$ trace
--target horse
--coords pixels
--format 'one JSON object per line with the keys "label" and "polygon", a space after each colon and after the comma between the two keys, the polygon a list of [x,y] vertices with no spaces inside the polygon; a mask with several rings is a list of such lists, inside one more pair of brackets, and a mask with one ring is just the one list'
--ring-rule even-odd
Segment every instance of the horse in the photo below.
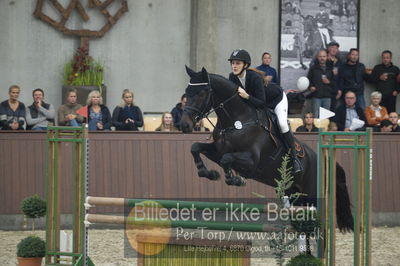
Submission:
{"label": "horse", "polygon": [[[208,116],[211,112],[215,112],[218,119],[212,134],[214,142],[208,143],[193,143],[191,147],[191,153],[197,168],[199,177],[204,177],[210,180],[216,180],[221,177],[216,170],[208,170],[199,154],[202,154],[212,161],[218,164],[224,171],[226,184],[240,186],[245,185],[246,179],[253,179],[275,188],[276,184],[274,177],[279,177],[280,175],[277,169],[281,166],[283,156],[287,153],[287,149],[283,148],[282,142],[273,133],[273,122],[265,110],[258,110],[243,100],[237,93],[237,85],[220,75],[208,73],[204,66],[200,72],[196,72],[186,66],[187,73],[190,77],[190,81],[186,90],[187,103],[184,109],[180,123],[183,133],[191,133],[196,122]],[[303,204],[308,201],[314,203],[317,197],[317,157],[315,152],[308,146],[297,141],[304,148],[303,157],[299,159],[305,167],[304,171],[294,175],[294,184],[286,191],[288,196],[296,191],[307,195]],[[353,230],[353,220],[350,208],[350,202],[346,182],[345,172],[341,166],[337,163],[337,224],[341,231],[348,231]]]}

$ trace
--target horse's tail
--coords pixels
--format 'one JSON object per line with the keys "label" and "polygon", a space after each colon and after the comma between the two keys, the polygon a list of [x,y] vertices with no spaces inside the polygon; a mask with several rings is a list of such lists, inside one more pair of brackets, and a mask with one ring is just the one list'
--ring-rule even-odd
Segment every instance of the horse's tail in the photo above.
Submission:
{"label": "horse's tail", "polygon": [[353,231],[354,227],[354,223],[353,216],[351,210],[351,205],[348,191],[346,183],[346,175],[344,169],[336,162],[336,206],[337,220],[337,224],[341,232],[348,232]]}

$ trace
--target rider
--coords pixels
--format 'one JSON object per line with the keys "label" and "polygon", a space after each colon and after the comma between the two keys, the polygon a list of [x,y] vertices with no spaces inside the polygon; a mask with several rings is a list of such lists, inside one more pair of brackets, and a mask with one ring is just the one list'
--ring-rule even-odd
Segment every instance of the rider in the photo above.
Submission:
{"label": "rider", "polygon": [[[243,49],[235,49],[228,60],[231,64],[232,72],[229,76],[229,80],[239,86],[238,90],[239,96],[248,101],[258,108],[264,108],[266,106],[274,110],[277,116],[281,132],[287,145],[290,149],[291,156],[293,163],[293,170],[295,174],[303,170],[302,166],[296,155],[294,139],[287,122],[287,117],[288,103],[286,95],[280,87],[273,83],[268,84],[264,90],[263,80],[260,74],[252,70],[248,69],[251,63],[251,58],[249,53]],[[268,95],[265,95],[266,91]]]}

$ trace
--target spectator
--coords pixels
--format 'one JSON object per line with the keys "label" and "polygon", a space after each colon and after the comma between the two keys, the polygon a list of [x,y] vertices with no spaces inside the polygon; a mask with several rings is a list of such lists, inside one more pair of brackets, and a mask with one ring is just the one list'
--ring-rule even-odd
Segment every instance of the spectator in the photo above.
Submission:
{"label": "spectator", "polygon": [[[341,106],[339,106],[336,110],[335,121],[338,127],[338,131],[351,131],[351,127],[354,118],[361,120],[365,122],[366,121],[364,113],[360,107],[356,106],[356,96],[354,92],[350,91],[348,91],[345,95],[345,104]],[[364,125],[363,127],[356,129],[358,131],[366,130]]]}
{"label": "spectator", "polygon": [[310,113],[306,113],[303,118],[303,125],[297,128],[296,131],[297,132],[317,132],[319,131],[317,127],[314,124],[314,118],[313,113],[309,112]]}
{"label": "spectator", "polygon": [[262,64],[255,68],[265,73],[264,80],[267,83],[273,82],[274,83],[279,84],[278,77],[276,69],[270,66],[271,60],[272,60],[271,55],[270,53],[266,52],[264,52],[262,56]]}
{"label": "spectator", "polygon": [[382,97],[382,93],[376,91],[371,93],[371,105],[366,108],[365,111],[365,115],[367,122],[368,126],[375,127],[379,127],[382,120],[390,119],[389,118],[388,113],[386,108],[379,105],[381,101]]}
{"label": "spectator", "polygon": [[160,131],[171,132],[179,131],[174,125],[174,123],[172,115],[170,112],[164,112],[162,115],[162,121],[160,125],[156,130],[156,131]]}
{"label": "spectator", "polygon": [[389,113],[389,120],[391,121],[393,125],[392,132],[400,132],[400,126],[398,125],[399,117],[397,113],[396,112],[393,112]]}
{"label": "spectator", "polygon": [[376,65],[372,72],[372,80],[376,83],[377,91],[382,92],[382,101],[381,105],[386,107],[389,113],[396,111],[396,98],[399,91],[398,85],[396,81],[396,78],[399,73],[399,67],[392,65],[392,54],[390,50],[386,50],[381,53],[382,59],[382,64]]}
{"label": "spectator", "polygon": [[67,93],[67,97],[66,102],[65,104],[60,106],[58,110],[58,124],[61,126],[80,126],[84,121],[84,117],[75,112],[83,106],[77,103],[77,93],[76,89],[69,89]]}
{"label": "spectator", "polygon": [[48,125],[54,125],[55,113],[55,109],[53,105],[44,102],[44,91],[39,88],[33,90],[32,94],[33,98],[33,104],[26,108],[26,115],[27,129],[36,130],[47,130]]}
{"label": "spectator", "polygon": [[[327,60],[326,65],[331,68],[334,75],[334,79],[335,85],[339,84],[338,83],[338,70],[343,64],[342,60],[338,57],[339,49],[340,46],[338,42],[333,41],[328,44]],[[331,100],[331,105],[330,110],[333,111],[336,109],[336,98],[338,93],[337,88],[337,87],[338,86],[334,86],[332,91]]]}
{"label": "spectator", "polygon": [[336,123],[332,121],[330,121],[328,125],[328,131],[338,131],[338,127]]}
{"label": "spectator", "polygon": [[18,100],[20,93],[20,87],[16,85],[9,86],[9,99],[4,101],[0,105],[0,127],[4,130],[24,130],[26,126],[26,122],[25,118],[26,112],[25,105]]}
{"label": "spectator", "polygon": [[111,128],[112,120],[111,115],[109,110],[103,103],[103,99],[99,91],[94,90],[89,93],[87,100],[88,112],[88,124],[89,130],[110,130]]}
{"label": "spectator", "polygon": [[138,128],[143,126],[143,117],[142,112],[140,108],[134,104],[134,95],[132,91],[125,89],[122,94],[122,100],[121,104],[114,109],[112,117],[112,124],[115,126],[116,130],[121,130],[138,131]]}
{"label": "spectator", "polygon": [[173,118],[175,128],[176,127],[179,131],[180,129],[180,123],[184,108],[185,108],[187,100],[186,94],[183,94],[181,97],[180,103],[176,104],[176,106],[172,109],[171,113]]}
{"label": "spectator", "polygon": [[318,54],[318,64],[313,65],[309,70],[308,74],[308,78],[310,82],[310,86],[309,90],[312,92],[313,112],[317,118],[319,115],[319,108],[321,107],[325,108],[329,110],[331,105],[331,96],[333,89],[334,85],[333,76],[334,75],[332,69],[326,65],[327,58],[327,54],[325,50],[320,50]]}
{"label": "spectator", "polygon": [[364,95],[364,79],[368,78],[366,73],[364,64],[359,62],[359,50],[355,48],[351,48],[347,56],[347,62],[339,68],[339,79],[337,99],[340,99],[342,95],[346,94],[347,91],[351,91],[355,93],[357,98],[356,104],[364,111],[366,106]]}
{"label": "spectator", "polygon": [[393,132],[393,125],[391,121],[386,119],[384,121],[383,119],[380,125],[380,132]]}
{"label": "spectator", "polygon": [[196,122],[195,127],[194,125],[193,131],[202,132],[207,132],[211,131],[208,129],[210,128],[204,127],[204,123],[203,120],[198,120],[200,121]]}

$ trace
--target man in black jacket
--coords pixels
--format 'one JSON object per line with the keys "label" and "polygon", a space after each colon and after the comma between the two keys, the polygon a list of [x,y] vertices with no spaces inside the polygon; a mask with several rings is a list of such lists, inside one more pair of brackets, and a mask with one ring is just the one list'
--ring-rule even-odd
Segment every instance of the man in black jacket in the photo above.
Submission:
{"label": "man in black jacket", "polygon": [[[344,100],[345,98],[345,104],[337,108],[335,114],[335,121],[338,127],[339,132],[340,131],[351,131],[351,127],[354,117],[365,122],[363,123],[366,123],[366,119],[363,110],[355,104],[356,102],[356,96],[354,92],[350,91],[348,91],[345,95]],[[356,129],[356,131],[361,131],[365,130],[365,125],[360,128]]]}
{"label": "man in black jacket", "polygon": [[179,131],[180,129],[180,123],[184,108],[185,108],[187,99],[186,96],[186,94],[183,94],[179,103],[172,109],[171,113],[173,118],[175,128],[176,127]]}
{"label": "man in black jacket", "polygon": [[396,78],[399,73],[399,68],[392,64],[392,54],[390,50],[386,50],[382,52],[382,64],[376,65],[372,72],[372,80],[376,83],[377,91],[382,92],[382,100],[381,105],[386,107],[389,113],[396,111],[396,98],[400,90],[396,81]]}
{"label": "man in black jacket", "polygon": [[334,75],[331,67],[327,66],[326,62],[327,60],[327,52],[324,50],[320,50],[318,54],[318,64],[313,65],[310,69],[307,76],[310,81],[310,86],[309,90],[313,92],[312,98],[313,106],[313,112],[315,117],[319,117],[319,108],[321,107],[325,108],[329,110],[331,106],[331,96],[334,89]]}
{"label": "man in black jacket", "polygon": [[364,64],[359,62],[359,50],[355,48],[351,48],[348,54],[346,64],[342,65],[339,70],[338,99],[340,99],[342,95],[346,95],[347,91],[351,91],[355,93],[357,98],[356,104],[364,111],[366,106],[364,95],[364,79],[368,79],[369,74],[368,76],[365,72],[365,68]]}

